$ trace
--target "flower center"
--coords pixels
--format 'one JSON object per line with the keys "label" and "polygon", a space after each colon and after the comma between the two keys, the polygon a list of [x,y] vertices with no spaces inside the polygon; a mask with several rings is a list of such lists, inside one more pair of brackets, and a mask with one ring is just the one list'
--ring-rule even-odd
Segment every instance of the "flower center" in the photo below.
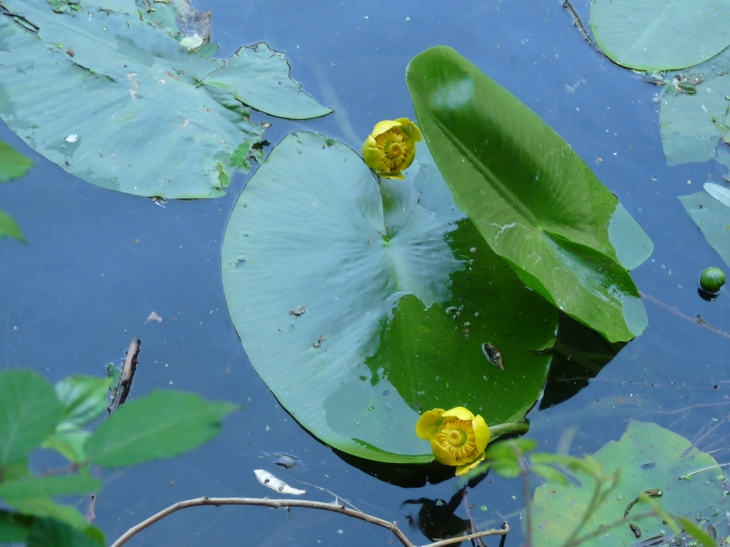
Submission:
{"label": "flower center", "polygon": [[393,172],[400,170],[400,167],[405,163],[409,156],[412,145],[409,138],[398,129],[392,129],[376,137],[376,145],[380,153],[380,161],[385,165]]}
{"label": "flower center", "polygon": [[466,463],[470,461],[477,456],[477,450],[473,426],[470,421],[456,420],[447,420],[439,428],[436,438],[438,443],[445,449],[450,452],[456,460]]}

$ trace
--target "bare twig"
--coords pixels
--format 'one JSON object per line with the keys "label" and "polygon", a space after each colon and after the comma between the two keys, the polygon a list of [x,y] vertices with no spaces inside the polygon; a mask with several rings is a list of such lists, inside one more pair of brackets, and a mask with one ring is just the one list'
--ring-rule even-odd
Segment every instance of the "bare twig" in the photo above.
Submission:
{"label": "bare twig", "polygon": [[723,463],[725,464],[720,464],[699,469],[679,477],[680,480],[689,480],[693,476],[699,473],[715,469],[721,469],[730,466],[730,463]]}
{"label": "bare twig", "polygon": [[575,26],[585,41],[602,55],[604,55],[603,53],[588,33],[579,16],[573,7],[569,0],[563,0],[562,5],[569,13],[573,21],[574,26]]}
{"label": "bare twig", "polygon": [[140,339],[133,338],[127,351],[125,362],[122,369],[119,382],[115,390],[112,402],[108,408],[109,415],[111,415],[119,406],[125,402],[130,392],[133,379],[137,365],[137,358],[140,351]]}
{"label": "bare twig", "polygon": [[[174,504],[132,527],[113,543],[110,547],[120,547],[138,533],[167,516],[179,510],[191,507],[212,505],[218,507],[224,505],[244,505],[280,508],[302,507],[335,512],[365,521],[390,530],[400,541],[406,547],[415,547],[402,532],[395,522],[387,521],[359,511],[352,510],[339,503],[326,503],[307,500],[256,498],[214,498],[206,496],[199,498],[182,501]],[[465,536],[461,536],[428,544],[422,547],[440,547],[479,537],[494,535],[506,535],[510,530],[509,524],[504,526],[501,530],[494,529]]]}
{"label": "bare twig", "polygon": [[702,327],[710,331],[720,335],[726,338],[730,338],[730,334],[713,327],[704,321],[700,315],[694,318],[684,314],[677,308],[673,307],[650,295],[642,292],[641,297],[661,307],[679,317]]}

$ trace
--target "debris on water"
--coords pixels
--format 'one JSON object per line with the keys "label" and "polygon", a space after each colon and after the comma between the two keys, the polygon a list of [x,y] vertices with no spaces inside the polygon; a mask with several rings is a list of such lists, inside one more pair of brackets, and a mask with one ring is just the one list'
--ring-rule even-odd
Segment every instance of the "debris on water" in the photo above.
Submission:
{"label": "debris on water", "polygon": [[306,491],[291,487],[267,471],[260,469],[258,469],[253,471],[261,484],[278,492],[286,494],[299,495],[305,494]]}
{"label": "debris on water", "polygon": [[493,344],[489,343],[483,343],[482,346],[482,350],[485,355],[489,361],[493,364],[497,366],[502,370],[504,370],[503,358],[501,352]]}
{"label": "debris on water", "polygon": [[292,315],[295,319],[304,314],[308,312],[307,311],[306,307],[301,305],[297,305],[289,311],[289,314]]}
{"label": "debris on water", "polygon": [[65,139],[66,142],[73,143],[77,142],[79,137],[78,136],[77,134],[69,134]]}

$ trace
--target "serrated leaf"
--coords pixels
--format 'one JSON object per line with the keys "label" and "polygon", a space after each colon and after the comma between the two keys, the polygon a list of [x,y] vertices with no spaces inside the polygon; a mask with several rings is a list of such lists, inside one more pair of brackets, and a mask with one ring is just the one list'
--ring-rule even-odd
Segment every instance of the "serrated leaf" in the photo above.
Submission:
{"label": "serrated leaf", "polygon": [[237,408],[235,404],[208,402],[193,394],[174,391],[155,391],[148,396],[124,404],[88,438],[85,448],[88,459],[95,464],[107,467],[116,467],[132,465],[161,458],[170,458],[197,447],[213,438],[220,430],[222,418]]}
{"label": "serrated leaf", "polygon": [[8,370],[0,372],[0,467],[24,458],[42,442],[54,429],[61,415],[61,406],[51,385],[42,377],[33,371],[25,370]]}

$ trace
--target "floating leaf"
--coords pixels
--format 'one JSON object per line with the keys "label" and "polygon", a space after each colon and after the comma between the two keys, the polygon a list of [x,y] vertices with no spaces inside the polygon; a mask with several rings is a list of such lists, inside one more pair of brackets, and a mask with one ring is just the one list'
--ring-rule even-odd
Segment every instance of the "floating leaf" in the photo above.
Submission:
{"label": "floating leaf", "polygon": [[155,391],[146,397],[124,404],[90,436],[85,446],[86,455],[95,464],[107,467],[117,467],[131,465],[161,458],[170,458],[197,447],[213,438],[220,430],[222,418],[237,407],[228,403],[208,402],[193,394],[174,391]]}
{"label": "floating leaf", "polygon": [[704,191],[690,195],[678,197],[692,219],[702,232],[709,243],[730,267],[730,208]]}
{"label": "floating leaf", "polygon": [[0,372],[0,468],[7,464],[20,460],[29,454],[53,431],[61,416],[61,406],[51,385],[42,377],[33,371],[25,370],[10,370]]}
{"label": "floating leaf", "polygon": [[[289,63],[275,51],[264,57],[262,44],[240,50],[228,61],[215,61],[189,51],[173,37],[140,19],[134,2],[84,0],[84,12],[73,15],[53,13],[46,0],[6,0],[0,22],[0,115],[30,146],[74,175],[95,184],[133,194],[171,198],[213,197],[222,195],[234,169],[242,166],[230,167],[229,158],[245,142],[249,148],[261,138],[263,127],[248,120],[249,111],[234,95],[240,95],[250,104],[261,102],[261,108],[276,107],[276,115],[300,117],[326,114],[288,75]],[[226,86],[201,85],[212,73],[224,79]],[[239,66],[241,58],[248,59],[245,71]],[[277,81],[266,80],[276,73]],[[290,106],[280,104],[291,100]]]}
{"label": "floating leaf", "polygon": [[724,0],[643,0],[639,2],[632,0],[593,0],[591,4],[590,23],[596,41],[605,54],[619,65],[646,71],[684,68],[698,64],[716,55],[730,45],[730,5]]}
{"label": "floating leaf", "polygon": [[[551,357],[535,352],[553,345],[558,314],[550,304],[522,285],[512,271],[487,246],[470,221],[456,207],[448,189],[423,145],[405,181],[386,179],[378,182],[357,153],[342,143],[314,133],[302,132],[289,135],[276,147],[248,183],[229,220],[222,252],[223,283],[230,312],[250,361],[279,400],[300,423],[325,442],[349,454],[384,462],[422,463],[434,459],[429,443],[416,437],[414,429],[421,411],[436,407],[449,408],[463,404],[492,424],[521,420],[540,395]],[[489,361],[481,346],[491,342],[503,355],[504,371]]]}
{"label": "floating leaf", "polygon": [[[642,492],[660,489],[661,497],[655,498],[663,510],[670,514],[689,515],[699,523],[717,513],[724,514],[727,509],[724,492],[725,479],[717,463],[710,455],[693,448],[690,441],[655,424],[631,421],[626,432],[618,442],[612,440],[592,456],[602,466],[604,477],[619,468],[620,477],[616,487],[589,518],[579,537],[592,533],[599,528],[617,522],[621,524],[581,544],[587,547],[634,546],[637,540],[629,524],[639,527],[643,538],[651,538],[669,530],[660,517],[654,516],[638,520],[637,515],[648,512],[650,507],[640,502],[634,503]],[[533,509],[534,543],[542,547],[561,546],[571,534],[589,505],[595,483],[594,479],[581,470],[572,470],[578,480],[565,483],[549,481],[535,490]],[[694,481],[682,478],[699,471]]]}
{"label": "floating leaf", "polygon": [[730,189],[721,186],[713,183],[705,183],[703,186],[704,190],[711,196],[727,207],[730,207]]}
{"label": "floating leaf", "polygon": [[[407,69],[407,79],[422,132],[460,208],[467,213],[491,248],[511,266],[523,282],[567,314],[600,333],[610,341],[627,341],[641,333],[648,321],[637,289],[618,257],[609,227],[617,215],[622,222],[628,214],[620,210],[616,199],[565,141],[522,103],[451,48],[441,46],[429,49],[412,60]],[[643,256],[630,258],[631,266],[646,258],[652,250],[645,235]]]}

